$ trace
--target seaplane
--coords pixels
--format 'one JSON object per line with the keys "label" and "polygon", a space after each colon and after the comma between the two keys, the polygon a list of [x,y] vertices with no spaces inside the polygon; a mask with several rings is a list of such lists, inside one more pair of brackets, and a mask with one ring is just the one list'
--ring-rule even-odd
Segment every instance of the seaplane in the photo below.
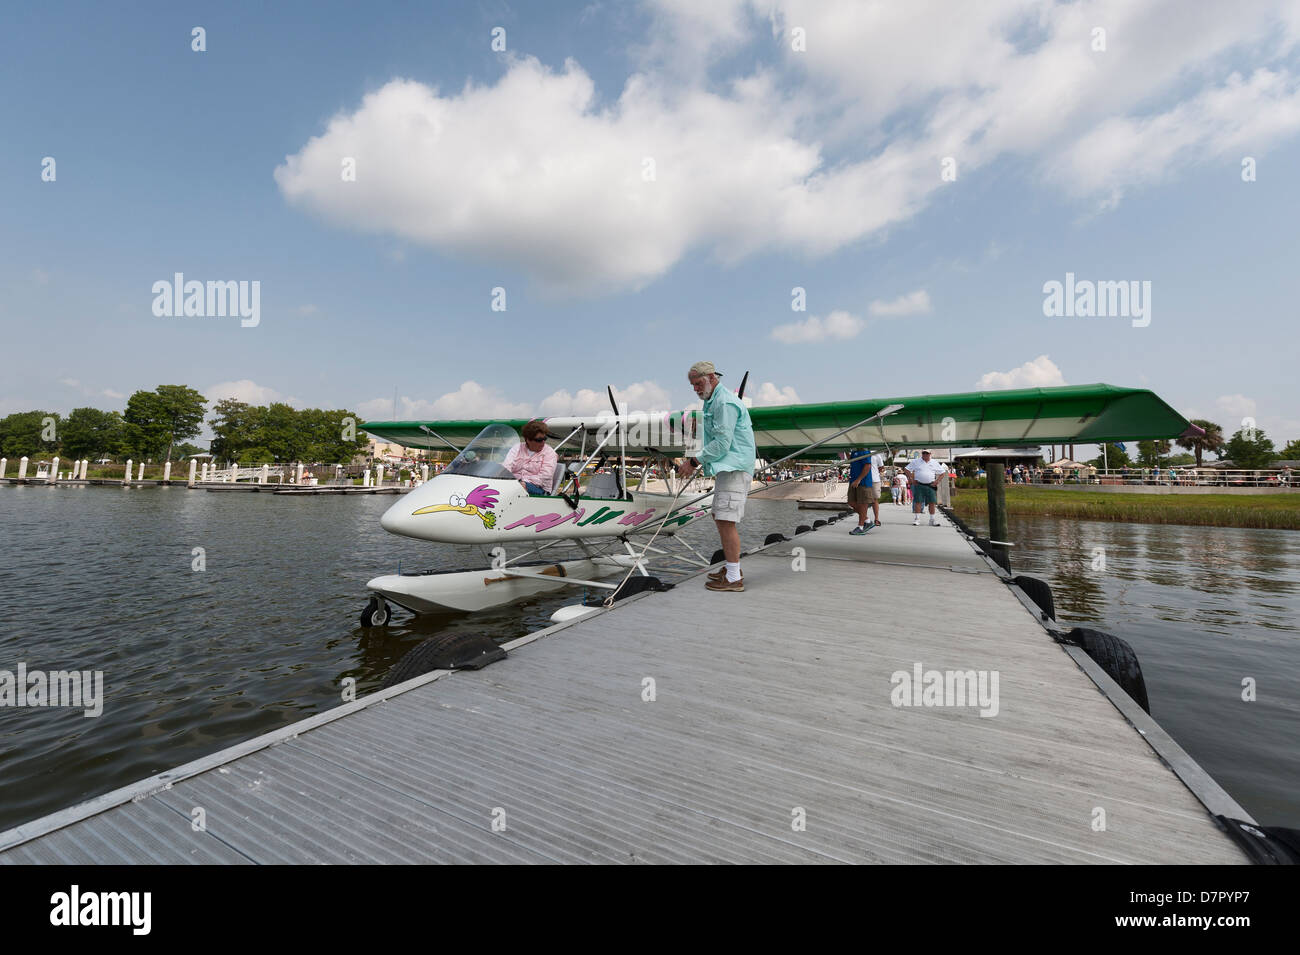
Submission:
{"label": "seaplane", "polygon": [[[678,560],[699,568],[715,564],[679,536],[682,529],[709,517],[711,501],[708,485],[675,480],[671,463],[699,446],[698,411],[630,413],[608,389],[612,410],[597,415],[541,418],[560,458],[549,495],[531,495],[504,465],[507,453],[520,444],[519,430],[526,420],[368,421],[364,429],[382,440],[414,448],[456,451],[453,461],[428,481],[400,497],[381,517],[382,528],[394,534],[436,543],[481,545],[488,565],[473,570],[400,572],[373,578],[366,584],[371,596],[361,616],[362,627],[386,626],[394,604],[418,615],[447,610],[478,611],[572,586],[609,594],[607,600],[663,585],[650,571],[656,561]],[[907,447],[990,447],[1161,439],[1198,430],[1149,390],[1098,384],[750,408],[762,474],[792,460],[823,460],[851,449],[882,448],[891,454]],[[664,478],[666,491],[648,491],[647,478],[656,463]],[[629,488],[629,460],[640,464],[638,486]],[[551,561],[567,550],[577,554]]]}

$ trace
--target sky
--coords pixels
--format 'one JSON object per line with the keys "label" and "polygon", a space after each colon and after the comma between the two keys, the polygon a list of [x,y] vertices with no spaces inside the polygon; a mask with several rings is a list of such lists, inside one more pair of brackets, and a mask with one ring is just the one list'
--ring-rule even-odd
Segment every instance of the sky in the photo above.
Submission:
{"label": "sky", "polygon": [[[1300,4],[1278,0],[1082,0],[1076,1],[650,0],[533,3],[483,2],[6,4],[0,20],[0,411],[122,409],[133,390],[186,383],[209,397],[352,410],[372,420],[578,414],[604,409],[607,384],[635,411],[687,408],[694,399],[685,372],[695,360],[713,360],[733,388],[746,370],[756,405],[1098,382],[1151,389],[1186,416],[1214,419],[1229,435],[1250,418],[1279,447],[1300,436],[1296,319],[1300,292]],[[158,284],[246,282],[246,315],[165,315]],[[1050,283],[1125,283],[1112,314],[1050,314]]]}

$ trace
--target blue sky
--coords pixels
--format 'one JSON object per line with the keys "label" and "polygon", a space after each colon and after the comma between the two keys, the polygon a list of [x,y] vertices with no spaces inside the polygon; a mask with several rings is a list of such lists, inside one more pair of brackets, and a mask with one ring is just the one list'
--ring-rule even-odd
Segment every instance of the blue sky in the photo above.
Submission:
{"label": "blue sky", "polygon": [[[816,401],[1098,381],[1151,388],[1185,414],[1218,420],[1230,434],[1249,415],[1280,445],[1300,436],[1300,376],[1295,375],[1300,142],[1300,14],[1287,2],[882,3],[796,0],[650,0],[622,3],[135,4],[46,4],[6,9],[0,40],[0,282],[0,411],[123,408],[130,391],[181,382],[216,397],[346,408],[381,417],[428,417],[558,414],[602,408],[607,383],[639,411],[688,405],[687,366],[707,357],[736,380],[748,368],[758,402]],[[1081,280],[1151,282],[1151,320],[1044,316],[1044,284],[1070,272]],[[179,271],[191,280],[260,281],[260,319],[155,316],[152,286]],[[806,290],[806,311],[791,311],[793,287]],[[193,27],[205,28],[206,51],[191,50]],[[491,310],[494,288],[505,289],[506,311]],[[43,158],[55,159],[56,180],[42,181]],[[1255,160],[1255,181],[1242,181],[1243,158]],[[355,159],[355,182],[341,177],[344,158]],[[494,28],[504,29],[505,51],[492,50]],[[954,159],[956,179],[942,179],[944,157]]]}

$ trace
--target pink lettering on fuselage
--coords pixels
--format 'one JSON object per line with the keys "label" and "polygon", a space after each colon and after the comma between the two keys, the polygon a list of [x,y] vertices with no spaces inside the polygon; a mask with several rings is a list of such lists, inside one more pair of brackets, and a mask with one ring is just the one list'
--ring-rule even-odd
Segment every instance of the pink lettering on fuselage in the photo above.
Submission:
{"label": "pink lettering on fuselage", "polygon": [[651,517],[655,513],[656,508],[648,508],[644,513],[639,513],[634,511],[629,513],[617,522],[621,525],[626,525],[637,526]]}
{"label": "pink lettering on fuselage", "polygon": [[564,517],[557,513],[542,515],[530,515],[504,527],[505,531],[521,526],[528,527],[534,527],[537,532],[549,530],[571,520],[576,522],[582,518],[585,513],[585,508],[579,508]]}

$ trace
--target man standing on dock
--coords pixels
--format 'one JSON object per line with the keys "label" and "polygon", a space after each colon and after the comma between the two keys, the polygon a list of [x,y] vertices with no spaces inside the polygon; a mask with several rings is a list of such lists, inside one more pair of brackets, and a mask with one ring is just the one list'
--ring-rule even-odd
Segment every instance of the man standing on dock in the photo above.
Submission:
{"label": "man standing on dock", "polygon": [[712,510],[725,558],[725,569],[709,575],[706,585],[709,590],[744,592],[743,576],[740,569],[740,543],[738,523],[742,519],[755,465],[756,446],[749,412],[738,396],[719,384],[720,375],[712,362],[700,361],[691,366],[687,377],[696,394],[702,399],[702,445],[699,451],[678,466],[678,475],[687,480],[698,469],[715,479]]}
{"label": "man standing on dock", "polygon": [[905,468],[912,491],[914,516],[913,525],[919,525],[924,505],[929,504],[929,525],[939,526],[936,516],[936,502],[938,478],[947,471],[946,466],[931,460],[932,451],[927,449],[922,451],[920,457],[909,462]]}

